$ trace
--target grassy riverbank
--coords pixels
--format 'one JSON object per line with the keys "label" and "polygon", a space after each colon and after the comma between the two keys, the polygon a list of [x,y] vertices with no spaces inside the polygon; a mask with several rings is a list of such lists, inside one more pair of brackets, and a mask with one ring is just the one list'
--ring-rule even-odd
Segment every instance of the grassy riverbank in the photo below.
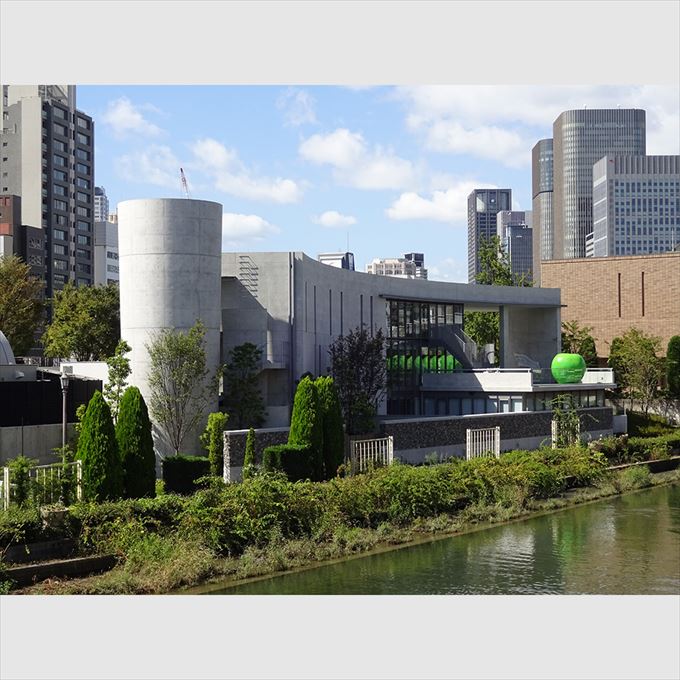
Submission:
{"label": "grassy riverbank", "polygon": [[474,530],[482,526],[523,518],[657,484],[680,482],[680,470],[650,476],[647,467],[608,472],[603,456],[583,449],[571,449],[562,451],[514,452],[497,459],[450,463],[416,468],[398,465],[360,476],[323,483],[301,482],[292,484],[275,475],[260,475],[243,484],[225,486],[219,483],[188,498],[174,496],[74,508],[72,520],[84,547],[94,552],[114,552],[120,556],[120,565],[107,574],[69,581],[49,581],[16,592],[50,594],[84,593],[95,594],[164,593],[216,581],[239,580],[299,568],[417,541]]}

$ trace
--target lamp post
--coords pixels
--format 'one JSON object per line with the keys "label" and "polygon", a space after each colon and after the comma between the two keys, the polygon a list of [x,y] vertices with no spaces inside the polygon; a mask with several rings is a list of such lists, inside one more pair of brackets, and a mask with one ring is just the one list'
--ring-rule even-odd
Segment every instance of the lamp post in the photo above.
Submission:
{"label": "lamp post", "polygon": [[60,374],[60,381],[62,393],[62,452],[66,445],[66,429],[67,421],[66,402],[66,398],[69,382],[69,377],[65,374]]}

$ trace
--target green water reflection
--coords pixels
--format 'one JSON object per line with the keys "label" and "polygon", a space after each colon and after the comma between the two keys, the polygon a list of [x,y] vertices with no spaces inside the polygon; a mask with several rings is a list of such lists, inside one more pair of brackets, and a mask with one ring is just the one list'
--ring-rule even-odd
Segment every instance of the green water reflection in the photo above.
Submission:
{"label": "green water reflection", "polygon": [[253,582],[213,592],[217,594],[543,594],[680,594],[680,484],[644,491],[512,524],[491,528],[477,532]]}

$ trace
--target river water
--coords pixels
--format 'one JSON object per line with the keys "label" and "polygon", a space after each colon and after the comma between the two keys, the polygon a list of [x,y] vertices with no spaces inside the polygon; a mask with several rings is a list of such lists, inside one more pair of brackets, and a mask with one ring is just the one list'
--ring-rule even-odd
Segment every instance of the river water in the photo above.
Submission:
{"label": "river water", "polygon": [[680,594],[680,484],[646,490],[514,523],[340,562],[211,591],[211,594],[294,594],[389,594],[393,595],[478,594]]}

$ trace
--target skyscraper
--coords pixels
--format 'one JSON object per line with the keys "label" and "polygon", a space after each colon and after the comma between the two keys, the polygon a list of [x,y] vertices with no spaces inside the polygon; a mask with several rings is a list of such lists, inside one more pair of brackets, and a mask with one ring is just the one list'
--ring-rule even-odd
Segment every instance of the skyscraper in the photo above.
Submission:
{"label": "skyscraper", "polygon": [[476,283],[476,275],[480,272],[479,253],[479,246],[482,239],[488,240],[497,235],[497,213],[502,210],[510,210],[512,205],[512,194],[511,189],[475,189],[468,195],[468,283]]}
{"label": "skyscraper", "polygon": [[552,257],[556,260],[585,257],[586,237],[593,231],[592,204],[593,165],[605,155],[646,155],[645,111],[638,109],[582,109],[562,112],[553,125],[554,180],[553,199],[553,230],[554,244]]}
{"label": "skyscraper", "polygon": [[109,201],[104,188],[96,186],[94,193],[94,222],[103,222],[108,220],[109,216]]}
{"label": "skyscraper", "polygon": [[497,215],[497,233],[502,247],[507,254],[513,276],[518,278],[524,275],[533,281],[533,274],[532,211],[499,211]]}
{"label": "skyscraper", "polygon": [[553,259],[553,140],[550,138],[541,140],[532,148],[532,201],[533,237],[532,241],[533,277],[534,285],[540,285],[540,261]]}
{"label": "skyscraper", "polygon": [[21,196],[22,222],[24,226],[42,229],[45,235],[45,294],[50,297],[70,280],[80,285],[91,285],[93,281],[94,143],[94,125],[91,117],[76,109],[76,90],[74,86],[59,85],[2,86],[2,122],[0,168],[0,192]]}

